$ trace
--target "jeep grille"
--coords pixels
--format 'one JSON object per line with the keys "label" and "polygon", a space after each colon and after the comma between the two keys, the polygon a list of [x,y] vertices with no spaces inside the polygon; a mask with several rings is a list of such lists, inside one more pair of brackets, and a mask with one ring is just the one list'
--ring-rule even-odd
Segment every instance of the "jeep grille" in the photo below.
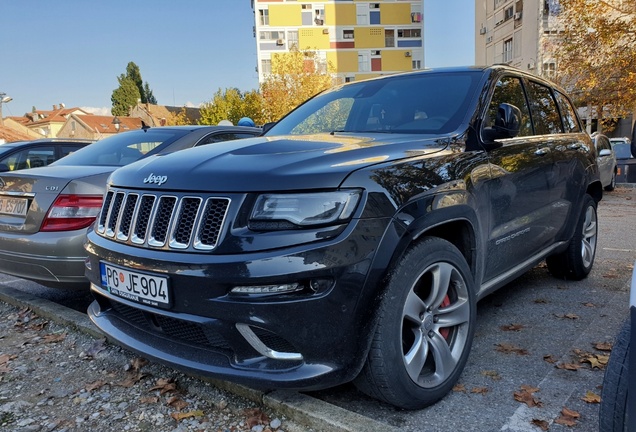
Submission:
{"label": "jeep grille", "polygon": [[96,229],[97,233],[118,242],[151,248],[166,249],[188,249],[208,252],[216,247],[231,199],[222,197],[207,197],[172,194],[163,194],[109,190],[106,195]]}

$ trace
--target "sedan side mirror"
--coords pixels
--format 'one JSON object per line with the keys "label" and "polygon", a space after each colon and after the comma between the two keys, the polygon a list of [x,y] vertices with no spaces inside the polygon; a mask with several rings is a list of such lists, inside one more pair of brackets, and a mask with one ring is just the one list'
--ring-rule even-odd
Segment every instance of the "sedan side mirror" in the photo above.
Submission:
{"label": "sedan side mirror", "polygon": [[611,156],[611,151],[608,149],[602,149],[601,151],[600,149],[599,155],[600,157],[607,156]]}

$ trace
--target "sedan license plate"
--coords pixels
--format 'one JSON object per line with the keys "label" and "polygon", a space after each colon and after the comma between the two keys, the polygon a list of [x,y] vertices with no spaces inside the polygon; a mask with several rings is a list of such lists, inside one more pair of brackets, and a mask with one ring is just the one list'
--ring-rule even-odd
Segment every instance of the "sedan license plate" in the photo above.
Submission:
{"label": "sedan license plate", "polygon": [[130,270],[100,262],[100,269],[102,286],[106,288],[109,292],[117,296],[133,301],[153,306],[166,308],[170,306],[170,296],[168,284],[168,278]]}
{"label": "sedan license plate", "polygon": [[24,216],[26,215],[28,208],[28,198],[0,197],[0,214]]}

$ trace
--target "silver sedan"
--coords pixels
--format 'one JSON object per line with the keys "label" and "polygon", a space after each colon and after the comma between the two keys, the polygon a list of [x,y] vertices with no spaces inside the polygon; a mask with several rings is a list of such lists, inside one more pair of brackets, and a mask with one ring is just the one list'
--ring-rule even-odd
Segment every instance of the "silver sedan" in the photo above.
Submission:
{"label": "silver sedan", "polygon": [[86,254],[83,247],[87,228],[91,225],[100,211],[108,177],[117,168],[147,157],[173,152],[182,149],[230,140],[258,136],[261,132],[260,128],[224,126],[181,126],[175,127],[146,128],[122,133],[109,137],[83,148],[48,166],[0,174],[0,272],[37,282],[51,287],[73,289],[88,289],[88,283],[84,275],[84,262]]}

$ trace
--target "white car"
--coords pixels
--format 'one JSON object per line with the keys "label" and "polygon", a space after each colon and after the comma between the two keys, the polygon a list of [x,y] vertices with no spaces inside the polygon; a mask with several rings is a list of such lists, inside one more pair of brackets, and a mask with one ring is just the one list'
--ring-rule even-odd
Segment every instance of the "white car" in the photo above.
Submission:
{"label": "white car", "polygon": [[597,133],[592,134],[597,153],[597,164],[599,169],[600,179],[603,186],[606,191],[611,191],[615,189],[617,170],[617,162],[615,153],[609,138],[603,134]]}

